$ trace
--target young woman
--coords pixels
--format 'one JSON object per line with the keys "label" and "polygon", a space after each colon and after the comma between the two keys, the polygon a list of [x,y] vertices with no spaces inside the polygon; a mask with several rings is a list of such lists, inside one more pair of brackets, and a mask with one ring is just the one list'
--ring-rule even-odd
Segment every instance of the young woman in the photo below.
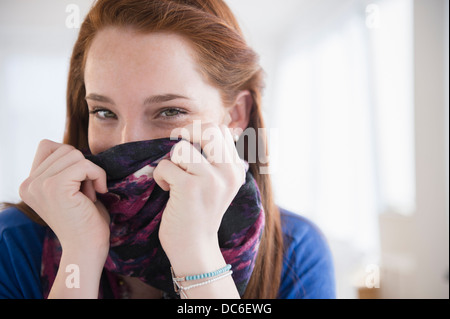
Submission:
{"label": "young woman", "polygon": [[[72,54],[67,93],[67,122],[63,145],[48,140],[40,142],[29,177],[20,186],[21,204],[11,205],[0,214],[0,298],[98,298],[110,247],[110,212],[97,197],[108,192],[106,170],[85,158],[85,149],[95,156],[119,145],[128,145],[140,141],[154,141],[175,135],[184,139],[176,145],[176,151],[155,166],[153,177],[159,187],[170,194],[160,220],[158,236],[162,247],[170,263],[174,286],[183,298],[334,298],[333,266],[327,244],[319,231],[307,220],[275,207],[269,175],[261,173],[265,158],[249,162],[249,172],[256,182],[264,216],[264,224],[259,237],[251,274],[244,291],[240,291],[232,277],[217,237],[225,213],[247,178],[241,161],[212,160],[214,147],[223,150],[222,158],[232,159],[238,156],[234,142],[243,130],[264,128],[261,107],[263,81],[257,55],[246,43],[233,15],[223,0],[98,0],[84,21]],[[44,271],[43,254],[48,228],[55,234],[62,252],[50,287],[42,287],[41,278]],[[165,295],[163,291],[135,277],[119,274],[120,284],[127,287],[127,298],[160,298]],[[248,160],[248,149],[259,147],[255,154],[267,154],[264,143],[246,143],[244,159]],[[68,268],[77,265],[78,287],[68,284]],[[188,275],[198,275],[190,282],[186,281]],[[265,142],[265,137],[257,134],[257,139]],[[188,161],[181,154],[190,154]]]}

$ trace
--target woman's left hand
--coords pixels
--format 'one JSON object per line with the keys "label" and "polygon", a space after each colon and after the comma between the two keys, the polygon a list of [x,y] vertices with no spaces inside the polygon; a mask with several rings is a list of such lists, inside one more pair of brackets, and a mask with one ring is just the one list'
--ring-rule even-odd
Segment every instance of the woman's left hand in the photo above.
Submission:
{"label": "woman's left hand", "polygon": [[[170,160],[164,160],[159,163],[154,172],[154,179],[163,190],[170,191],[170,196],[162,217],[159,234],[160,241],[175,271],[182,272],[186,274],[215,270],[223,261],[218,244],[218,231],[224,214],[245,181],[245,169],[242,161],[238,155],[230,129],[226,125],[201,124],[201,134],[197,132],[199,127],[192,125],[178,130],[178,136],[184,139],[173,148]],[[205,158],[194,145],[200,145]]]}

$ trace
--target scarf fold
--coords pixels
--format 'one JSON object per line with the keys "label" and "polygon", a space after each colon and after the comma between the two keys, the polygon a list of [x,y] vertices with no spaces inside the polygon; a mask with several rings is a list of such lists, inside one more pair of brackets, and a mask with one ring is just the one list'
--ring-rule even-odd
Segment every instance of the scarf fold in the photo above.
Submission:
{"label": "scarf fold", "polygon": [[[181,140],[159,139],[150,141],[136,142],[118,145],[97,155],[85,155],[88,159],[105,170],[107,177],[108,194],[97,194],[98,199],[105,205],[111,217],[110,230],[110,249],[105,264],[99,294],[99,298],[120,298],[119,286],[116,281],[118,275],[136,277],[153,287],[161,290],[172,299],[177,297],[174,291],[170,269],[170,263],[162,247],[158,236],[161,219],[171,193],[162,190],[153,179],[153,171],[161,160],[170,158],[171,148]],[[264,213],[258,187],[252,175],[247,169],[246,180],[224,215],[218,232],[219,246],[226,262],[232,265],[234,281],[241,296],[243,295],[253,270],[264,225]],[[61,246],[54,233],[48,228],[44,240],[42,258],[41,276],[44,296],[46,299],[56,277],[61,256]]]}

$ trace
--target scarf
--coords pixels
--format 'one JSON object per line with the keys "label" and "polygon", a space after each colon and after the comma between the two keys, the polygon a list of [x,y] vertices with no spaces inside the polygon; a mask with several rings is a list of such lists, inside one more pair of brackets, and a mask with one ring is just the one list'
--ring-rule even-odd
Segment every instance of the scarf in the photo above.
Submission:
{"label": "scarf", "polygon": [[[161,245],[158,235],[160,222],[171,192],[164,192],[155,182],[152,174],[154,169],[161,160],[170,158],[171,148],[181,140],[160,139],[148,141],[127,143],[116,146],[97,155],[89,154],[85,157],[106,171],[108,192],[104,194],[97,194],[97,198],[104,204],[110,215],[110,249],[105,263],[99,290],[99,298],[120,298],[120,287],[117,283],[118,275],[136,277],[155,288],[162,290],[167,297],[176,298],[170,270],[170,263]],[[241,188],[224,215],[218,233],[219,245],[226,263],[232,265],[233,279],[241,296],[243,295],[253,270],[264,224],[264,213],[258,187],[247,167],[246,182]],[[43,245],[41,275],[44,297],[47,297],[57,274],[61,253],[61,246],[55,234],[47,227]]]}

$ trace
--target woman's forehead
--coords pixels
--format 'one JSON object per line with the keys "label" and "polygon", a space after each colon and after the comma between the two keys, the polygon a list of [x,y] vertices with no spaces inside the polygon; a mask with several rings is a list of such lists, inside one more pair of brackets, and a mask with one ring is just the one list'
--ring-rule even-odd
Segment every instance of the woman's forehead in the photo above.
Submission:
{"label": "woman's forehead", "polygon": [[146,89],[153,88],[159,92],[167,92],[170,86],[170,92],[179,90],[184,91],[193,86],[205,84],[194,57],[195,53],[187,41],[183,37],[169,33],[151,33],[145,34],[117,28],[110,28],[100,31],[93,41],[88,53],[85,68],[85,81],[87,88],[94,92],[116,90],[125,88],[138,89]]}

